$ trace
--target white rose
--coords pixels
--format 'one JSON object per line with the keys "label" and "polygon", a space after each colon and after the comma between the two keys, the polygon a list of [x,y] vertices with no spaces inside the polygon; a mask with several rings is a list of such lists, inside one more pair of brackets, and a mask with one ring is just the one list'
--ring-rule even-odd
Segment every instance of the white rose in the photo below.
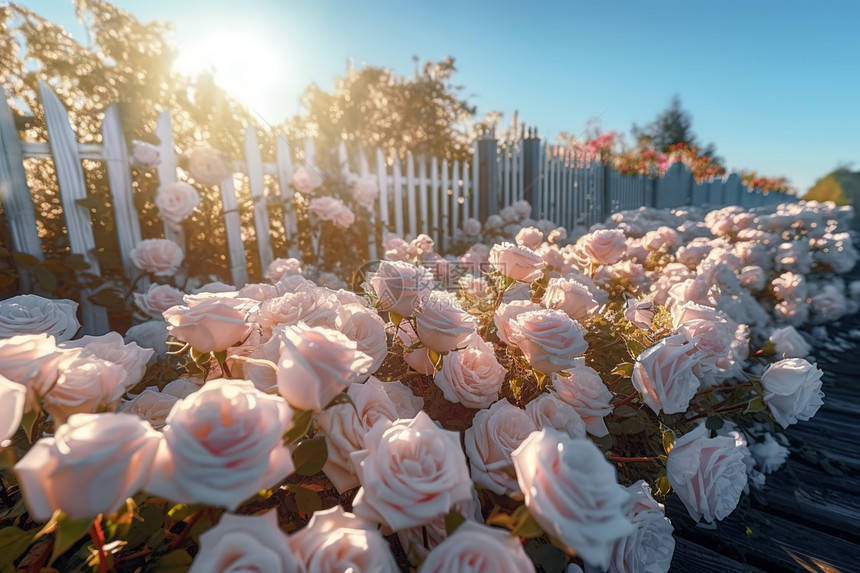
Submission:
{"label": "white rose", "polygon": [[811,347],[793,326],[789,326],[781,328],[775,329],[769,338],[769,342],[773,343],[776,354],[785,358],[803,358],[809,355],[811,351]]}
{"label": "white rose", "polygon": [[684,335],[676,334],[663,339],[645,350],[639,355],[633,368],[632,381],[633,385],[642,395],[643,400],[657,415],[662,411],[668,414],[686,412],[690,401],[699,389],[700,383],[692,369],[698,362],[698,354],[695,345]]}
{"label": "white rose", "polygon": [[645,330],[650,330],[653,319],[655,315],[654,303],[651,301],[639,301],[632,298],[627,300],[625,314],[625,318],[639,328]]}
{"label": "white rose", "polygon": [[363,177],[357,177],[353,182],[353,188],[352,192],[355,202],[369,210],[373,208],[374,203],[379,194],[378,179],[372,175],[368,175]]}
{"label": "white rose", "polygon": [[441,369],[435,375],[434,382],[443,392],[445,399],[451,402],[458,402],[469,408],[485,408],[498,399],[499,392],[507,372],[497,360],[493,348],[476,334],[467,339],[467,347],[457,352],[452,352],[444,356]]}
{"label": "white rose", "polygon": [[131,161],[139,167],[144,168],[153,167],[159,164],[160,160],[160,153],[157,147],[149,143],[138,140],[132,140],[131,144],[130,157]]}
{"label": "white rose", "polygon": [[125,371],[126,375],[120,383],[125,390],[130,390],[141,381],[145,373],[147,365],[154,352],[152,349],[143,348],[134,342],[126,343],[121,335],[115,332],[110,332],[100,336],[84,336],[78,340],[62,343],[60,348],[81,348],[95,356],[121,366]]}
{"label": "white rose", "polygon": [[527,404],[525,411],[535,423],[538,430],[548,427],[567,434],[572,438],[585,438],[587,433],[586,426],[583,420],[574,408],[559,398],[555,393],[543,393]]}
{"label": "white rose", "polygon": [[200,503],[224,507],[233,510],[252,495],[277,483],[292,473],[295,468],[290,451],[281,441],[292,420],[292,411],[284,399],[259,392],[248,380],[217,379],[208,381],[201,389],[176,403],[167,419],[163,434],[164,438],[157,453],[151,478],[145,488],[150,493],[181,503]]}
{"label": "white rose", "polygon": [[197,378],[189,376],[183,376],[170,382],[162,388],[161,392],[175,397],[178,399],[182,399],[199,390],[205,382],[202,378]]}
{"label": "white rose", "polygon": [[26,403],[27,389],[24,385],[13,382],[0,374],[0,449],[4,448],[7,444],[7,440],[11,439],[17,431],[22,419]]}
{"label": "white rose", "polygon": [[276,284],[282,278],[297,275],[301,275],[302,272],[301,261],[294,258],[278,258],[268,265],[265,275],[266,278]]}
{"label": "white rose", "polygon": [[368,372],[376,372],[382,364],[388,354],[388,346],[385,328],[385,323],[376,312],[359,304],[349,303],[337,308],[336,328],[350,339],[356,342],[356,348],[371,357],[373,361]]}
{"label": "white rose", "polygon": [[467,236],[474,237],[480,234],[482,229],[481,224],[477,219],[472,218],[468,218],[464,220],[462,225],[463,231]]}
{"label": "white rose", "polygon": [[761,383],[764,389],[764,400],[777,422],[784,428],[799,421],[805,421],[813,417],[823,403],[823,395],[821,378],[823,374],[816,366],[801,358],[789,358],[770,364],[761,377]]}
{"label": "white rose", "polygon": [[0,338],[8,338],[17,335],[39,334],[44,333],[55,337],[57,341],[63,341],[71,339],[81,326],[75,315],[79,304],[70,300],[51,300],[35,295],[27,294],[17,296],[0,301]]}
{"label": "white rose", "polygon": [[505,242],[494,245],[489,254],[489,262],[500,274],[513,280],[525,283],[531,283],[539,279],[543,274],[545,264],[541,257],[529,248]]}
{"label": "white rose", "polygon": [[221,152],[210,147],[201,146],[192,149],[187,152],[188,158],[188,170],[194,180],[203,185],[218,185],[223,181],[228,178],[231,174],[222,156]]}
{"label": "white rose", "polygon": [[703,519],[709,523],[725,518],[734,510],[747,483],[747,473],[744,461],[746,446],[740,447],[734,438],[726,436],[708,437],[709,432],[703,423],[693,430],[677,439],[668,457],[667,466],[667,476],[671,486],[678,495],[692,518],[697,522]]}
{"label": "white rose", "polygon": [[403,316],[412,316],[416,311],[424,298],[428,297],[434,285],[432,274],[426,269],[401,261],[382,261],[376,273],[372,275],[370,282],[378,299],[381,309]]}
{"label": "white rose", "polygon": [[133,414],[150,423],[154,430],[160,430],[166,425],[166,419],[170,412],[174,404],[178,401],[177,397],[167,393],[160,392],[156,386],[150,386],[127,402],[125,402],[118,408],[118,412]]}
{"label": "white rose", "polygon": [[256,306],[255,301],[233,297],[227,294],[215,294],[185,295],[185,305],[173,307],[164,312],[170,334],[201,352],[214,352],[223,351],[241,341],[250,333],[251,327],[247,320],[248,313]]}
{"label": "white rose", "polygon": [[39,521],[47,521],[58,508],[74,519],[91,518],[100,513],[108,515],[119,509],[129,497],[137,493],[147,480],[160,440],[159,434],[146,423],[132,415],[107,413],[103,414],[76,414],[69,418],[68,422],[58,427],[54,436],[40,439],[16,465],[14,470],[22,489],[31,517]]}
{"label": "white rose", "polygon": [[588,347],[583,335],[582,327],[561,310],[537,310],[520,314],[509,323],[511,343],[520,348],[534,369],[543,373],[553,373],[573,366],[577,357],[585,353]]}
{"label": "white rose", "polygon": [[136,342],[140,347],[153,349],[154,355],[164,359],[168,350],[167,341],[169,334],[167,328],[167,323],[163,320],[150,320],[134,326],[130,327],[126,333],[125,342]]}
{"label": "white rose", "polygon": [[153,202],[158,207],[161,218],[177,229],[193,212],[200,202],[200,197],[196,190],[188,183],[177,181],[159,187]]}
{"label": "white rose", "polygon": [[30,411],[35,407],[40,399],[54,384],[59,376],[59,371],[76,355],[58,350],[54,337],[44,334],[19,335],[6,339],[0,339],[0,374],[11,381],[24,385],[27,389],[27,400],[25,411]]}
{"label": "white rose", "polygon": [[290,536],[288,544],[293,553],[307,572],[334,573],[346,572],[355,573],[399,573],[400,569],[393,556],[388,541],[384,538],[375,525],[344,511],[340,505],[327,510],[316,511],[306,526]]}
{"label": "white rose", "polygon": [[615,469],[593,443],[585,439],[575,439],[549,428],[533,433],[513,452],[512,457],[520,488],[525,495],[525,503],[536,522],[548,533],[572,549],[589,564],[605,569],[609,565],[613,546],[616,541],[630,535],[635,528],[625,514],[625,507],[629,499],[629,493],[618,483]]}
{"label": "white rose", "polygon": [[472,522],[467,520],[457,528],[454,533],[432,550],[421,566],[420,573],[522,573],[536,570],[534,565],[526,554],[519,540],[508,535],[508,531]]}
{"label": "white rose", "polygon": [[360,381],[368,376],[374,359],[357,349],[357,344],[338,331],[322,327],[310,327],[300,325],[279,327],[275,332],[280,341],[280,356],[277,363],[277,383],[279,392],[294,408],[319,412],[351,383]]}
{"label": "white rose", "polygon": [[322,178],[316,170],[310,167],[303,166],[299,166],[294,169],[293,173],[292,182],[295,189],[301,193],[310,194],[323,183]]}
{"label": "white rose", "polygon": [[454,505],[471,499],[472,484],[465,456],[461,448],[459,433],[438,428],[426,413],[420,412],[412,419],[401,419],[391,423],[380,421],[365,435],[366,449],[352,453],[351,458],[362,486],[354,500],[354,507],[357,515],[389,527],[394,531],[426,524],[441,515],[447,514]]}
{"label": "white rose", "polygon": [[76,357],[64,364],[56,383],[43,397],[43,407],[61,424],[71,415],[77,413],[94,413],[105,410],[115,411],[126,390],[123,384],[127,377],[127,372],[122,366],[100,358],[85,350],[72,349],[65,351]]}
{"label": "white rose", "polygon": [[318,289],[288,293],[262,302],[256,315],[256,321],[260,326],[264,339],[269,338],[276,327],[280,325],[291,325],[303,322],[310,326],[324,326],[330,328],[336,327],[338,302],[332,297],[327,296],[326,289]]}
{"label": "white rose", "polygon": [[514,495],[520,492],[516,478],[511,474],[512,462],[511,454],[531,433],[539,429],[535,421],[523,410],[502,399],[494,404],[487,410],[480,410],[474,417],[471,427],[466,430],[464,436],[465,451],[470,463],[472,478],[476,483],[500,495]]}
{"label": "white rose", "polygon": [[181,248],[175,242],[165,239],[147,239],[140,242],[135,248],[130,251],[129,255],[134,265],[141,270],[152,273],[157,276],[171,276],[176,272],[184,259],[184,255]]}
{"label": "white rose", "polygon": [[613,395],[606,386],[597,372],[593,369],[585,365],[585,358],[580,358],[575,361],[574,366],[567,369],[567,376],[556,372],[553,376],[553,386],[560,399],[573,407],[582,419],[586,426],[587,432],[597,437],[602,437],[608,435],[608,430],[603,419],[613,411],[611,403]]}
{"label": "white rose", "polygon": [[216,526],[204,532],[200,537],[200,549],[187,573],[237,573],[241,571],[253,571],[279,573],[301,573],[305,570],[298,562],[289,546],[289,539],[279,528],[277,510],[270,510],[263,514],[255,515],[244,515],[224,514]]}
{"label": "white rose", "polygon": [[134,293],[134,299],[135,303],[140,310],[154,319],[163,320],[162,313],[171,307],[183,304],[183,298],[185,294],[180,290],[168,285],[153,283],[149,287],[145,293]]}
{"label": "white rose", "polygon": [[669,570],[674,552],[675,544],[671,522],[665,516],[664,507],[652,497],[650,485],[641,480],[626,489],[631,496],[626,506],[626,514],[636,528],[632,534],[617,541],[614,547],[608,573],[644,572],[649,573],[665,573]]}
{"label": "white rose", "polygon": [[573,319],[581,322],[593,316],[600,306],[593,296],[588,286],[582,284],[571,278],[556,278],[551,279],[542,299],[544,305],[548,308],[562,310]]}
{"label": "white rose", "polygon": [[416,316],[416,332],[423,345],[439,353],[453,350],[460,345],[471,335],[476,332],[476,320],[466,312],[451,298],[431,293],[427,300],[422,303]]}

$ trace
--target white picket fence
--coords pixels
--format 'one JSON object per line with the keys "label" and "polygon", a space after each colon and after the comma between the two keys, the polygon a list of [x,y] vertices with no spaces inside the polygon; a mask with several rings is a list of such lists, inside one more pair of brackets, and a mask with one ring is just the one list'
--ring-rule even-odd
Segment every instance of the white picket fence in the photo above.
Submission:
{"label": "white picket fence", "polygon": [[[677,163],[660,180],[623,176],[577,151],[539,144],[540,140],[526,139],[511,143],[475,143],[471,162],[411,156],[387,162],[381,148],[372,153],[373,164],[362,151],[350,158],[343,143],[337,151],[343,173],[375,177],[381,190],[372,215],[371,225],[405,236],[425,233],[433,237],[443,252],[448,249],[465,219],[498,212],[502,208],[522,199],[531,199],[534,219],[547,218],[567,228],[587,227],[606,218],[611,212],[643,206],[666,207],[737,204],[752,207],[786,200],[782,194],[767,194],[743,188],[737,175],[697,184],[687,168]],[[36,222],[36,213],[23,162],[28,158],[51,158],[54,162],[71,252],[83,255],[92,273],[100,274],[89,209],[76,203],[88,196],[81,160],[104,161],[113,201],[119,251],[126,274],[131,279],[137,273],[129,254],[141,240],[140,218],[134,206],[129,158],[116,104],[108,107],[102,124],[102,144],[80,144],[62,102],[46,84],[40,84],[40,95],[45,114],[49,143],[20,141],[6,97],[0,103],[0,196],[12,239],[12,250],[44,259]],[[306,142],[304,151],[296,155],[283,138],[278,141],[275,164],[261,160],[256,132],[252,127],[244,135],[244,160],[229,164],[234,173],[220,184],[232,282],[239,287],[250,280],[236,192],[236,174],[247,176],[254,207],[254,225],[260,269],[265,269],[274,258],[288,255],[273,252],[267,197],[273,195],[288,199],[294,195],[290,185],[297,156],[313,168],[316,155],[313,141]],[[159,183],[175,182],[180,176],[169,112],[165,110],[157,120],[156,134],[160,141]],[[80,305],[86,333],[101,333],[109,330],[106,309],[88,301],[85,292]],[[295,212],[284,209],[284,226],[287,242],[296,237]],[[164,236],[182,246],[186,245],[181,231],[164,224]],[[377,258],[379,246],[374,233],[368,237],[370,258]],[[278,190],[266,189],[266,174],[275,178]]]}

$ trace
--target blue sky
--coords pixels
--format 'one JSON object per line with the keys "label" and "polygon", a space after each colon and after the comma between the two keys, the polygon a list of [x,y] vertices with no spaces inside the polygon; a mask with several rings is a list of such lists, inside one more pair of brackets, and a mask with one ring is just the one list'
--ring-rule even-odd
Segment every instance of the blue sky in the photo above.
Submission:
{"label": "blue sky", "polygon": [[[182,55],[179,65],[186,70],[215,65],[219,82],[274,122],[299,111],[299,96],[311,81],[331,89],[334,76],[344,72],[349,57],[358,65],[387,66],[402,74],[412,74],[414,54],[424,60],[455,56],[458,69],[455,79],[481,114],[494,110],[504,112],[506,123],[517,109],[521,119],[551,138],[563,130],[578,133],[596,116],[602,129],[629,132],[632,123],[646,124],[667,106],[676,92],[693,116],[693,128],[701,140],[715,143],[731,169],[756,169],[763,175],[787,175],[802,193],[839,163],[860,162],[860,38],[855,28],[860,20],[860,2],[849,0],[818,2],[787,0],[757,0],[709,2],[633,0],[546,2],[494,2],[368,0],[364,2],[321,0],[113,0],[143,20],[172,21]],[[81,36],[71,0],[17,0],[21,3]]]}

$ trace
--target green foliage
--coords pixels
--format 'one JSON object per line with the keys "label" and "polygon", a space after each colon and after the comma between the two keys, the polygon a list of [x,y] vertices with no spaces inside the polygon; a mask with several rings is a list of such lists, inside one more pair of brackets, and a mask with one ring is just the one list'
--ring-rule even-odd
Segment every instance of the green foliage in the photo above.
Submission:
{"label": "green foliage", "polygon": [[645,141],[661,151],[668,151],[670,146],[684,144],[692,148],[699,148],[702,155],[709,157],[715,164],[722,165],[722,159],[715,157],[716,151],[714,144],[709,144],[702,147],[692,129],[692,117],[690,113],[682,108],[680,97],[675,94],[668,108],[661,112],[653,122],[643,127],[634,124],[631,130],[633,136],[636,140]]}

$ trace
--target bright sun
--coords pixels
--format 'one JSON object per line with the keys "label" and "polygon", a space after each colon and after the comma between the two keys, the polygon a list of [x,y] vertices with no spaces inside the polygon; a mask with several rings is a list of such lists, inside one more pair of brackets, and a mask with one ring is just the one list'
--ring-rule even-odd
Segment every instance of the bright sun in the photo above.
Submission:
{"label": "bright sun", "polygon": [[194,43],[180,45],[180,54],[174,66],[177,71],[190,75],[195,75],[203,71],[212,70],[217,84],[244,103],[262,113],[268,108],[271,101],[277,99],[279,91],[283,91],[286,72],[283,52],[267,41],[263,34],[255,34],[247,29],[239,32],[231,31],[210,34],[197,39]]}

